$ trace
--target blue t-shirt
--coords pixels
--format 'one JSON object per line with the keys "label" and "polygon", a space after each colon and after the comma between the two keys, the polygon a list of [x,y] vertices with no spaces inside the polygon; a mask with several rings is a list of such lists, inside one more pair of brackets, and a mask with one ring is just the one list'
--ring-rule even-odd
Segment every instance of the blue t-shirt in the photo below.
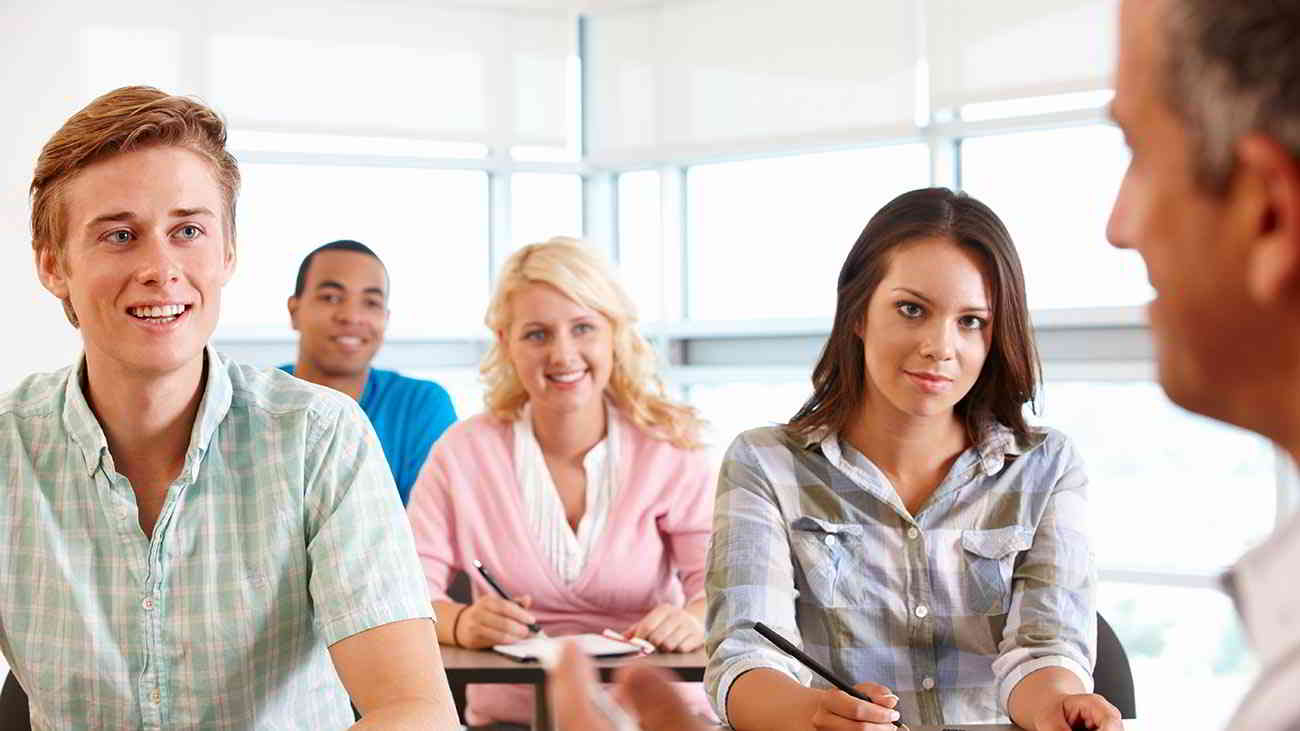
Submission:
{"label": "blue t-shirt", "polygon": [[[406,377],[396,372],[371,368],[359,403],[375,429],[404,505],[408,502],[411,489],[430,450],[437,439],[457,418],[449,395],[443,387],[431,381]],[[294,364],[284,364],[280,369],[293,375]]]}

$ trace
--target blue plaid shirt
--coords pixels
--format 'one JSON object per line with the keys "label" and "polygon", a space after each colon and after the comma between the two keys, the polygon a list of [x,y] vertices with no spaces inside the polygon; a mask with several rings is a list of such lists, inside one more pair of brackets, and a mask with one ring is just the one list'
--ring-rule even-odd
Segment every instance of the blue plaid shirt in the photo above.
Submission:
{"label": "blue plaid shirt", "polygon": [[81,390],[83,366],[30,377],[0,400],[0,585],[0,649],[29,696],[35,729],[257,729],[345,728],[354,718],[326,648],[334,642],[385,623],[431,615],[427,589],[397,492],[372,428],[351,398],[280,373],[237,365],[208,349],[205,388],[181,474],[169,488],[151,539],[140,530],[133,488],[116,470],[103,432]]}
{"label": "blue plaid shirt", "polygon": [[1028,444],[1019,444],[1005,427],[987,429],[980,443],[960,454],[947,476],[914,517],[909,513],[882,471],[835,434],[796,439],[777,426],[746,431],[729,448],[720,475],[706,588],[709,602],[706,687],[720,717],[725,719],[726,696],[737,676],[756,668],[774,668],[809,686],[830,687],[751,629],[762,620],[849,683],[872,681],[888,686],[901,698],[898,707],[904,721],[924,724],[1005,723],[1009,692],[1030,672],[1049,665],[1069,669],[1090,691],[1095,653],[1095,574],[1086,536],[1086,479],[1076,451],[1061,433],[1044,429]]}

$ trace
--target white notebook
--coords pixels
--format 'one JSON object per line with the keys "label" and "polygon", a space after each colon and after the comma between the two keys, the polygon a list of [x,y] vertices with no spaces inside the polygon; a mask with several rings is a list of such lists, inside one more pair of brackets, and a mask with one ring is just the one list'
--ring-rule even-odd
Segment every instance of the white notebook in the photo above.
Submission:
{"label": "white notebook", "polygon": [[515,643],[494,645],[492,649],[497,652],[521,661],[536,661],[548,657],[551,648],[558,647],[557,642],[562,640],[576,642],[580,650],[589,656],[598,657],[611,657],[638,654],[642,652],[642,648],[635,644],[614,639],[596,633],[587,633],[554,638],[542,636],[534,637]]}

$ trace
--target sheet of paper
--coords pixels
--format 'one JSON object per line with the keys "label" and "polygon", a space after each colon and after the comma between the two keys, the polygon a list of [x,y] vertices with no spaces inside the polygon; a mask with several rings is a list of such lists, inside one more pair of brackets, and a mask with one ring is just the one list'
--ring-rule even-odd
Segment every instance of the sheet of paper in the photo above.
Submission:
{"label": "sheet of paper", "polygon": [[637,645],[591,633],[556,638],[534,637],[519,642],[492,646],[494,651],[519,659],[541,659],[546,656],[548,643],[568,641],[576,642],[580,650],[588,655],[596,657],[607,657],[636,654],[642,651]]}

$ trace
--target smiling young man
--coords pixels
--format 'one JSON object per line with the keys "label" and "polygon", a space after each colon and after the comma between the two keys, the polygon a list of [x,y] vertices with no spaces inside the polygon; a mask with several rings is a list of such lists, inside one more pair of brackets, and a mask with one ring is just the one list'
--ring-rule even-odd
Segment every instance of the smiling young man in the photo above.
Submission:
{"label": "smiling young man", "polygon": [[342,728],[354,720],[348,697],[365,715],[357,728],[456,728],[431,621],[427,593],[404,516],[372,430],[352,400],[281,374],[233,364],[206,345],[218,320],[222,289],[234,271],[238,166],[225,149],[225,125],[212,110],[194,101],[145,87],[124,87],[100,97],[71,117],[41,150],[31,188],[33,240],[38,276],[83,336],[84,357],[57,373],[32,375],[0,400],[0,594],[0,647],[28,696],[34,728]]}
{"label": "smiling young man", "polygon": [[340,240],[321,245],[304,258],[299,268],[294,293],[287,302],[292,325],[300,334],[297,362],[280,368],[300,378],[341,391],[356,400],[372,422],[404,504],[434,442],[457,419],[449,394],[438,384],[370,366],[384,338],[389,312],[388,306],[389,278],[384,264],[370,248],[356,241]]}
{"label": "smiling young man", "polygon": [[[1107,229],[1112,244],[1140,252],[1157,295],[1148,308],[1162,386],[1171,399],[1185,408],[1259,432],[1300,460],[1300,260],[1300,5],[1291,0],[1122,0],[1120,15],[1120,45],[1113,113],[1133,153]],[[1225,577],[1260,660],[1261,672],[1229,728],[1256,731],[1300,730],[1300,567],[1300,517],[1293,517],[1267,542],[1248,553]]]}

